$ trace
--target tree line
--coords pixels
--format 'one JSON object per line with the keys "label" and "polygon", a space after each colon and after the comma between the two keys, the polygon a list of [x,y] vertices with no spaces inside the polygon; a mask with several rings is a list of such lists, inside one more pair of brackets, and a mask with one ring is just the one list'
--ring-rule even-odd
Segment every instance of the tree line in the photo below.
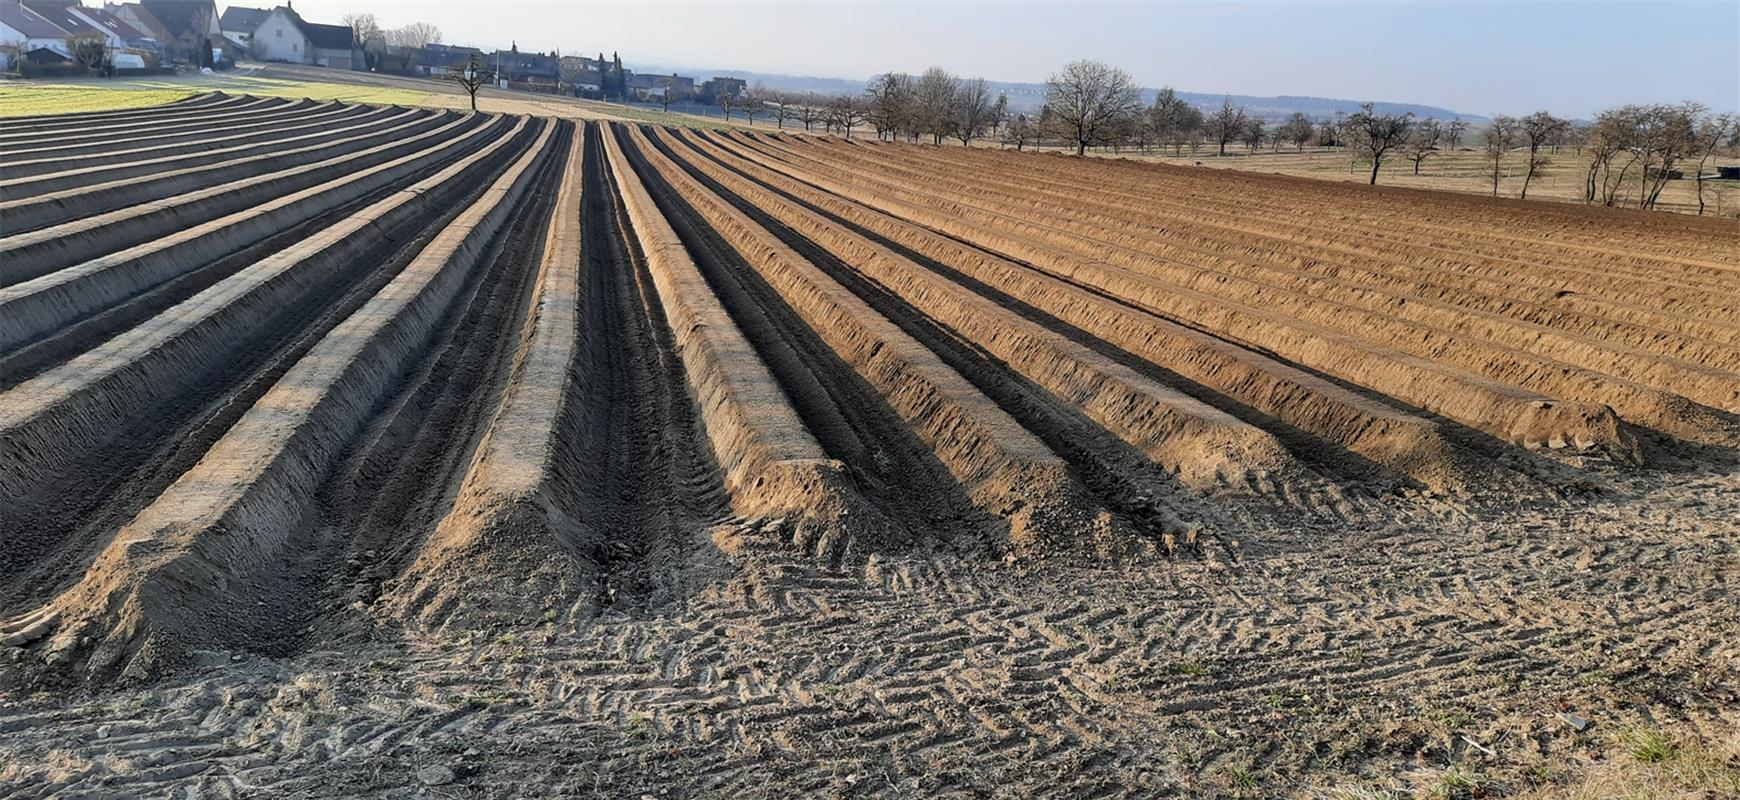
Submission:
{"label": "tree line", "polygon": [[365,67],[369,70],[408,72],[415,65],[418,52],[427,45],[442,43],[443,35],[438,26],[424,22],[414,22],[398,28],[384,29],[372,13],[353,13],[342,17],[343,23],[351,29],[355,46],[363,55]]}
{"label": "tree line", "polygon": [[[805,130],[846,133],[866,127],[881,139],[931,142],[989,140],[1019,149],[1051,143],[1083,155],[1091,148],[1199,151],[1206,146],[1222,157],[1240,145],[1253,154],[1261,149],[1340,148],[1350,155],[1350,166],[1369,165],[1368,182],[1377,184],[1383,165],[1399,158],[1418,175],[1424,163],[1435,156],[1464,149],[1465,139],[1481,156],[1495,196],[1516,155],[1523,155],[1521,199],[1561,149],[1589,150],[1583,188],[1584,202],[1654,208],[1666,183],[1694,163],[1700,176],[1718,147],[1740,147],[1740,127],[1734,114],[1716,113],[1695,103],[1620,106],[1600,112],[1592,122],[1578,123],[1541,111],[1519,117],[1499,115],[1483,127],[1458,118],[1447,120],[1382,112],[1369,102],[1353,113],[1318,119],[1296,112],[1277,122],[1256,116],[1227,100],[1205,112],[1164,87],[1149,104],[1126,71],[1092,60],[1072,62],[1047,78],[1043,105],[1033,114],[1010,110],[1007,95],[993,94],[984,78],[962,78],[936,66],[917,76],[892,71],[872,78],[862,92],[832,95],[753,88],[741,97],[720,100],[751,120],[762,113],[775,117],[780,127],[800,123]],[[1705,208],[1703,181],[1697,181],[1699,213]]]}

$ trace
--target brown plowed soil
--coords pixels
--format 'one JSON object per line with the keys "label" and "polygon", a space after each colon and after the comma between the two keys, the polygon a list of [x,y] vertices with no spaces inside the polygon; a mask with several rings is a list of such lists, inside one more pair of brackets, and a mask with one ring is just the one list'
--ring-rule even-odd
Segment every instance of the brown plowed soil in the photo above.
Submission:
{"label": "brown plowed soil", "polygon": [[1740,796],[1740,649],[1740,523],[1740,230],[1703,220],[1033,154],[209,96],[157,109],[0,122],[0,490],[0,796],[1235,797]]}

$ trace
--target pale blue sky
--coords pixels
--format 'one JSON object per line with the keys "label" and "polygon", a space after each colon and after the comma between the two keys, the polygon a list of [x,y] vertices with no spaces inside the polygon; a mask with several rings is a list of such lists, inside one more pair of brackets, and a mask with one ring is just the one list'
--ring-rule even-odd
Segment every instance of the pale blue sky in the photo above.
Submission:
{"label": "pale blue sky", "polygon": [[1037,81],[1069,59],[1094,58],[1125,68],[1144,86],[1169,84],[1183,90],[1264,95],[1286,94],[1423,103],[1474,114],[1521,113],[1543,107],[1563,115],[1586,116],[1599,108],[1619,103],[1694,100],[1725,110],[1740,109],[1740,1],[1678,3],[1349,2],[1337,3],[583,3],[524,0],[302,0],[295,7],[313,21],[332,22],[351,10],[373,11],[387,28],[421,19],[439,26],[450,43],[572,52],[621,51],[626,61],[689,67],[729,68],[857,79],[888,70],[919,71],[933,63],[962,74],[1012,81]]}

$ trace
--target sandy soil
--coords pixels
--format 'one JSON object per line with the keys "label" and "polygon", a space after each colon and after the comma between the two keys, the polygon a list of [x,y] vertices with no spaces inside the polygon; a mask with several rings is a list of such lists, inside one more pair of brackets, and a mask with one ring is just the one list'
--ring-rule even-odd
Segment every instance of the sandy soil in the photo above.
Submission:
{"label": "sandy soil", "polygon": [[[212,665],[153,687],[81,696],[16,696],[0,714],[0,784],[16,797],[98,794],[233,796],[718,796],[1263,796],[1314,797],[1364,785],[1434,790],[1453,766],[1485,775],[1501,795],[1543,788],[1568,794],[1596,768],[1643,769],[1607,742],[1639,725],[1719,742],[1736,731],[1735,540],[1714,524],[1740,514],[1740,486],[1729,472],[1628,479],[1604,500],[1470,517],[1461,509],[1401,501],[1366,518],[1250,532],[1223,557],[1126,568],[1000,565],[948,557],[888,556],[839,572],[783,558],[724,559],[699,530],[622,569],[616,603],[444,636],[410,636],[395,627],[354,623],[313,652],[284,660],[231,651],[201,654]],[[1565,715],[1590,721],[1580,732]]]}
{"label": "sandy soil", "polygon": [[[1740,234],[1726,221],[1047,155],[562,121],[588,112],[518,116],[206,96],[155,109],[0,122],[1,211],[27,221],[0,245],[0,585],[0,795],[23,797],[1473,797],[1740,796],[1740,622],[1732,592],[1740,571]],[[310,128],[303,138],[260,138],[261,122]]]}

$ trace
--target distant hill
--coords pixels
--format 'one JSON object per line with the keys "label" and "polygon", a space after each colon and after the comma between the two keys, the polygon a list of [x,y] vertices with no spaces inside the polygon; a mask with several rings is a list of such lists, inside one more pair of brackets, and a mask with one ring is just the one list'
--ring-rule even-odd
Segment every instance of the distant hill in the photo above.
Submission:
{"label": "distant hill", "polygon": [[[1187,101],[1205,110],[1217,108],[1224,98],[1244,107],[1249,114],[1274,121],[1286,118],[1295,112],[1301,112],[1314,119],[1333,117],[1337,112],[1350,113],[1358,110],[1364,101],[1300,96],[1260,96],[1180,91],[1179,95]],[[862,91],[866,82],[862,80],[757,72],[728,69],[716,70],[630,64],[636,72],[677,73],[694,76],[698,82],[714,76],[735,77],[781,90],[835,93]],[[1014,82],[988,81],[994,92],[1008,93],[1011,109],[1034,111],[1043,103],[1044,84]],[[1379,113],[1412,113],[1419,117],[1430,117],[1446,120],[1457,117],[1477,124],[1489,121],[1486,116],[1457,112],[1428,105],[1384,101],[1373,103]],[[1158,89],[1147,88],[1143,90],[1144,103],[1152,103]]]}

